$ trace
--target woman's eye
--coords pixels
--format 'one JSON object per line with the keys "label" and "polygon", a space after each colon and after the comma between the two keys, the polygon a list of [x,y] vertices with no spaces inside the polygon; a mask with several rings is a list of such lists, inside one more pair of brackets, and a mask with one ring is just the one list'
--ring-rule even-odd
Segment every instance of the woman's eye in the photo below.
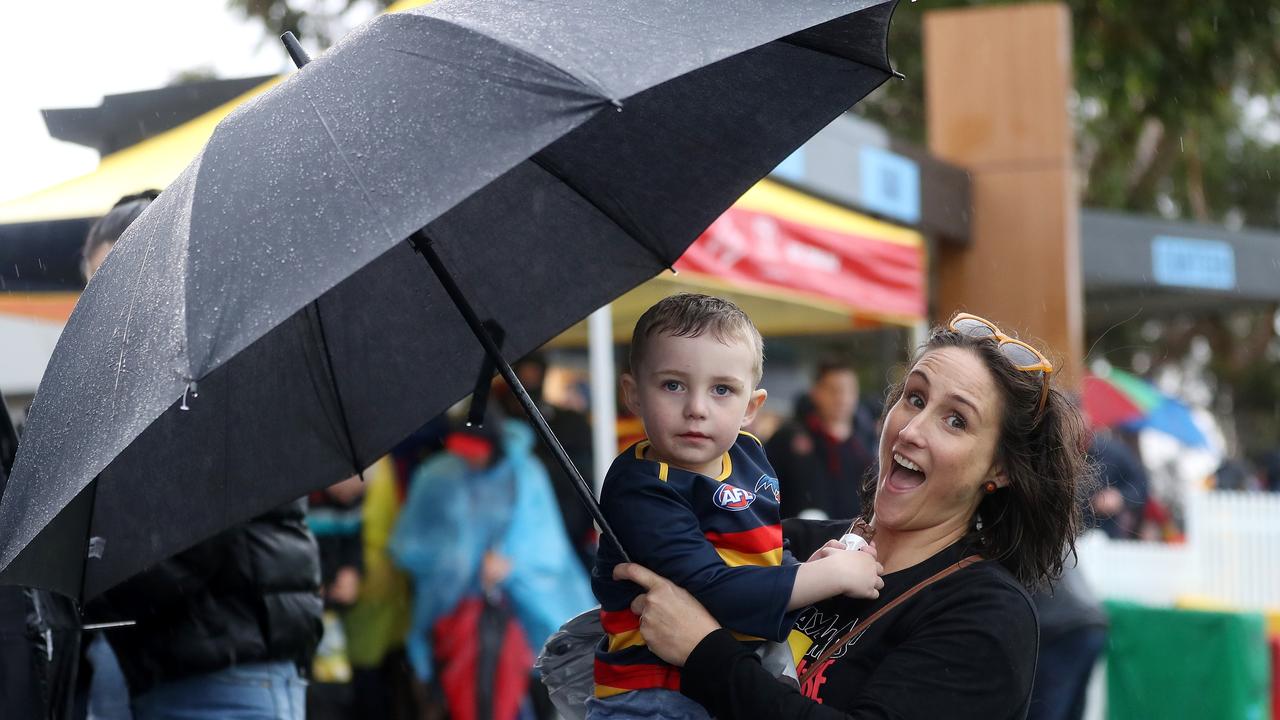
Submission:
{"label": "woman's eye", "polygon": [[961,416],[957,414],[951,414],[947,420],[948,424],[953,428],[959,430],[963,430],[967,425],[965,419]]}
{"label": "woman's eye", "polygon": [[717,385],[712,388],[713,394],[720,396],[724,396],[732,394],[732,387],[725,385]]}
{"label": "woman's eye", "polygon": [[917,408],[922,408],[924,405],[924,398],[918,393],[912,392],[907,395],[908,403]]}

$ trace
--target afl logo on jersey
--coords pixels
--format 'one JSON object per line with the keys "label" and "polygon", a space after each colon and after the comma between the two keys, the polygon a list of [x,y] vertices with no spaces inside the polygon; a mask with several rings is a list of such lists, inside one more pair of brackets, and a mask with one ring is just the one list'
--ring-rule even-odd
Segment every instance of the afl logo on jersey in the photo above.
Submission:
{"label": "afl logo on jersey", "polygon": [[756,494],[750,491],[727,484],[723,484],[714,492],[713,501],[717,506],[730,511],[739,511],[747,509],[756,499]]}

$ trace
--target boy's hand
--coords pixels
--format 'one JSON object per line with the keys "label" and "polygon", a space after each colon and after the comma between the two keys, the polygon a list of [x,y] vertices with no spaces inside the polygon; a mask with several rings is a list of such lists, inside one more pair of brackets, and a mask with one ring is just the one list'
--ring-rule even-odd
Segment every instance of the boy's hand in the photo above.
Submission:
{"label": "boy's hand", "polygon": [[849,551],[842,546],[838,549],[825,546],[818,551],[825,554],[820,559],[825,566],[824,570],[837,578],[842,594],[853,598],[874,599],[879,597],[879,590],[883,588],[883,566],[877,561],[873,550],[869,553],[867,548],[857,551]]}
{"label": "boy's hand", "polygon": [[[848,551],[848,548],[842,543],[836,540],[829,540],[821,547],[810,556],[809,561],[817,560],[832,554],[833,552]],[[877,550],[873,542],[860,548],[857,552],[863,552],[869,554],[874,558],[878,559]]]}
{"label": "boy's hand", "polygon": [[830,541],[815,552],[807,561],[799,566],[788,606],[788,610],[794,610],[830,597],[841,595],[856,598],[876,599],[883,584],[883,566],[878,562],[875,548],[872,544],[856,551],[851,551],[838,541]]}

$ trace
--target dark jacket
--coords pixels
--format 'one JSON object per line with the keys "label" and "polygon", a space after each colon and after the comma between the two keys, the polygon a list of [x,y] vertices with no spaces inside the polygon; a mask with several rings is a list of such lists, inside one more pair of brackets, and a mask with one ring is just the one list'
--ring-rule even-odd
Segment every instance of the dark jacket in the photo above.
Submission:
{"label": "dark jacket", "polygon": [[139,695],[158,683],[223,669],[236,664],[285,660],[308,666],[322,632],[322,603],[318,592],[320,577],[317,543],[304,522],[306,500],[297,500],[231,529],[156,565],[112,589],[89,605],[88,614],[92,620],[136,619],[138,625],[108,631],[108,637],[128,681],[131,694]]}
{"label": "dark jacket", "polygon": [[770,462],[777,474],[781,492],[781,514],[782,518],[795,517],[805,510],[820,510],[830,518],[857,517],[861,512],[860,489],[864,477],[877,463],[878,440],[875,434],[875,416],[866,406],[859,406],[853,421],[853,430],[849,438],[840,442],[826,433],[814,412],[801,406],[795,419],[783,424],[764,446]]}

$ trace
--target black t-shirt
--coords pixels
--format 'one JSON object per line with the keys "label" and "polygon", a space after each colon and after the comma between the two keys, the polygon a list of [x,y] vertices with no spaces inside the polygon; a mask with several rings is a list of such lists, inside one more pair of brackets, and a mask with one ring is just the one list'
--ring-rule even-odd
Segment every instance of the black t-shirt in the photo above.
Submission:
{"label": "black t-shirt", "polygon": [[[705,706],[719,720],[758,718],[969,718],[989,720],[1026,717],[1035,668],[1038,632],[1036,613],[1028,595],[1005,568],[989,560],[965,568],[927,587],[875,622],[865,633],[830,660],[800,690],[773,679],[750,651],[721,629],[704,639],[691,654],[682,674],[682,692]],[[914,567],[887,575],[881,597],[874,601],[832,598],[803,611],[795,627],[813,641],[800,670],[857,622],[914,585],[971,553],[955,544]],[[801,542],[792,547],[798,557],[807,557],[811,543]]]}

